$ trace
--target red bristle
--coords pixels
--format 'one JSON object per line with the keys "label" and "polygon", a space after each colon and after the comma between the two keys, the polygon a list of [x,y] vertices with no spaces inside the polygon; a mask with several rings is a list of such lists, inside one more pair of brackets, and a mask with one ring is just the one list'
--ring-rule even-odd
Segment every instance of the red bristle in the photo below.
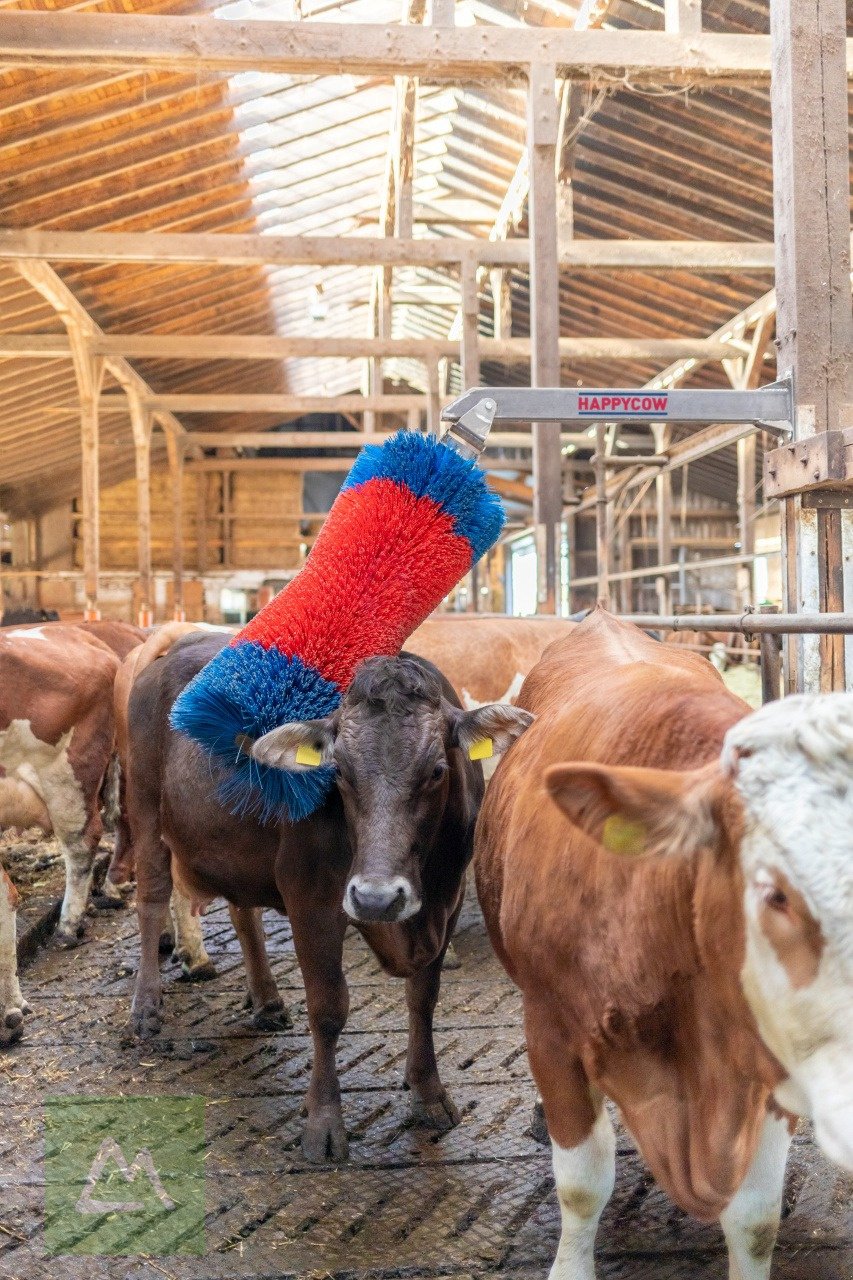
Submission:
{"label": "red bristle", "polygon": [[242,630],[236,642],[255,640],[267,648],[275,646],[290,657],[296,655],[342,689],[347,687],[359,662],[367,655],[394,654],[440,599],[470,570],[472,552],[467,540],[453,533],[453,521],[433,499],[415,497],[408,489],[392,480],[378,479],[340,493],[304,567],[290,585]]}

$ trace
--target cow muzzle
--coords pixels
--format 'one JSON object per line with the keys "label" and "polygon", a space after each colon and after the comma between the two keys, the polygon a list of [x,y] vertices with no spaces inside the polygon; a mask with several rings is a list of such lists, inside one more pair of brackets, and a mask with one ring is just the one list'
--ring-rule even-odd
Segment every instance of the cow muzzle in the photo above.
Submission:
{"label": "cow muzzle", "polygon": [[379,880],[355,875],[348,883],[343,902],[344,910],[355,922],[395,922],[404,920],[416,914],[421,905],[420,899],[411,883],[404,876],[396,876],[388,880]]}

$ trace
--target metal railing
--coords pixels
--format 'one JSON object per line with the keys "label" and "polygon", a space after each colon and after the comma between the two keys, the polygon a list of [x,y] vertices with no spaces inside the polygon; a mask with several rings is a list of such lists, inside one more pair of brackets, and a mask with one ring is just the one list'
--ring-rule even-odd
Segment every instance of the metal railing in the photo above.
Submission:
{"label": "metal railing", "polygon": [[748,639],[758,637],[763,702],[775,700],[781,696],[782,672],[782,637],[800,635],[853,635],[853,614],[841,613],[807,614],[783,614],[770,607],[757,612],[746,611],[736,614],[686,614],[665,616],[653,614],[621,614],[620,618],[645,629],[677,632],[681,631],[734,632],[742,634]]}

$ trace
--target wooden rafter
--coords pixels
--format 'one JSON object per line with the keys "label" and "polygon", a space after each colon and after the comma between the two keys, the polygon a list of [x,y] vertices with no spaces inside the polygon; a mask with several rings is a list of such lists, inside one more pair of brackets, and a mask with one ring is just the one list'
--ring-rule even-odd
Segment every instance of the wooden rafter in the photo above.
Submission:
{"label": "wooden rafter", "polygon": [[[141,359],[208,361],[215,360],[261,361],[294,358],[337,358],[356,359],[366,357],[409,358],[427,361],[458,355],[458,344],[450,339],[416,338],[395,338],[283,337],[271,335],[190,335],[120,334],[112,333],[91,339],[95,354]],[[560,358],[575,360],[646,360],[686,358],[725,360],[738,356],[731,344],[696,338],[646,338],[627,335],[615,337],[560,338]],[[0,334],[0,358],[71,359],[70,341],[65,334]],[[526,363],[530,357],[531,344],[528,338],[480,338],[479,351],[482,357],[509,363]]]}
{"label": "wooden rafter", "polygon": [[[475,32],[454,28],[259,21],[226,23],[210,18],[164,16],[25,12],[0,13],[0,59],[10,64],[47,67],[127,67],[220,72],[261,71],[299,75],[330,74],[419,76],[433,83],[521,79],[527,66],[556,64],[559,76],[583,77],[598,85],[627,77],[633,85],[736,82],[767,85],[770,74],[770,40],[766,36],[710,33],[689,36],[653,31],[577,31],[558,28],[484,27]],[[848,54],[848,71],[853,60],[853,52]]]}
{"label": "wooden rafter", "polygon": [[[378,262],[391,266],[454,266],[468,261],[485,266],[528,266],[530,241],[523,239],[501,240],[439,238],[407,239],[316,236],[292,237],[210,233],[44,231],[35,229],[0,229],[0,261],[39,260],[82,263],[206,263],[222,266],[255,266],[271,264],[290,266],[375,266]],[[773,242],[622,240],[578,240],[560,246],[560,267],[567,270],[617,270],[764,271],[773,270]]]}

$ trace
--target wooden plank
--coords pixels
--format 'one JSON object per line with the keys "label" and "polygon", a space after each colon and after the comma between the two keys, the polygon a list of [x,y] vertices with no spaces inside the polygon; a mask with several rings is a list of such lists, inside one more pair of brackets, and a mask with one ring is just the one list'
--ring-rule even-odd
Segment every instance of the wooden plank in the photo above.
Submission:
{"label": "wooden plank", "polygon": [[[777,235],[777,362],[781,375],[793,375],[795,400],[795,447],[813,449],[819,436],[832,437],[845,423],[843,416],[853,401],[853,316],[850,305],[849,160],[847,73],[845,52],[846,12],[844,0],[779,0],[771,7],[774,206]],[[786,502],[786,610],[840,611],[844,609],[842,526],[840,512],[805,510],[796,496]],[[817,643],[809,639],[787,644],[786,681],[789,688],[810,691],[845,688],[844,641],[826,636]],[[802,488],[812,487],[812,477],[806,476]]]}
{"label": "wooden plank", "polygon": [[587,78],[592,84],[611,83],[614,77],[645,85],[730,82],[767,85],[770,74],[770,40],[762,35],[709,34],[690,35],[630,30],[599,31],[527,26],[465,28],[265,21],[231,22],[196,17],[28,12],[0,13],[0,60],[28,67],[141,68],[235,73],[245,71],[297,75],[418,76],[430,83],[521,80],[526,66],[554,66],[560,77]]}
{"label": "wooden plank", "polygon": [[[186,441],[188,445],[204,448],[284,448],[317,449],[326,448],[354,450],[370,444],[383,444],[393,433],[389,431],[229,431],[192,431],[187,434]],[[493,429],[488,436],[487,448],[509,448],[532,449],[532,434],[524,431],[502,431]],[[589,438],[585,433],[563,431],[560,435],[561,443],[589,447]],[[506,462],[507,469],[512,469],[512,462]]]}
{"label": "wooden plank", "polygon": [[[425,361],[458,355],[458,343],[450,338],[323,338],[269,335],[107,334],[91,341],[95,354],[143,359],[206,361],[211,360],[279,360],[291,358],[413,358]],[[628,360],[635,361],[686,358],[721,360],[732,356],[732,346],[712,339],[676,338],[646,338],[627,336],[559,338],[560,360]],[[480,357],[512,364],[524,364],[530,359],[531,339],[510,336],[509,287],[506,272],[494,268],[493,276],[499,277],[499,332],[494,338],[478,338]],[[0,334],[0,358],[71,359],[71,349],[66,334]]]}
{"label": "wooden plank", "polygon": [[[331,457],[324,455],[313,457],[266,457],[204,458],[188,461],[185,468],[188,474],[243,472],[273,473],[278,472],[339,472],[344,474],[349,471],[352,461],[350,457]],[[531,465],[514,459],[510,464],[504,459],[486,459],[480,463],[483,470],[504,472],[508,470],[521,474],[531,471]]]}
{"label": "wooden plank", "polygon": [[[147,402],[155,412],[167,411],[175,413],[289,413],[299,415],[314,413],[360,413],[368,410],[391,413],[406,413],[409,409],[424,407],[424,397],[416,394],[377,396],[345,395],[337,396],[300,396],[272,393],[178,393],[161,395],[150,394]],[[118,408],[115,397],[103,396],[101,404],[102,410],[109,411]]]}
{"label": "wooden plank", "polygon": [[[529,241],[437,238],[412,240],[378,239],[374,237],[284,237],[203,232],[191,233],[141,232],[82,232],[0,229],[0,260],[41,259],[58,262],[133,263],[209,263],[224,267],[260,265],[329,265],[452,266],[471,257],[484,266],[526,266],[529,262]],[[559,260],[561,270],[684,270],[706,272],[773,271],[773,244],[754,242],[613,240],[576,240],[560,245]]]}
{"label": "wooden plank", "polygon": [[[428,238],[410,240],[369,237],[290,237],[204,232],[171,233],[159,232],[62,231],[0,228],[0,260],[15,261],[23,258],[56,262],[133,263],[208,263],[226,267],[272,264],[298,266],[339,265],[362,266],[453,266],[471,257],[484,266],[524,266],[529,264],[529,240],[503,240]],[[559,262],[561,270],[683,270],[715,272],[773,271],[773,244],[761,242],[602,240],[565,241],[559,248]]]}
{"label": "wooden plank", "polygon": [[[558,386],[560,378],[559,333],[559,286],[555,165],[559,115],[556,97],[556,67],[549,64],[530,69],[527,106],[527,137],[530,172],[529,218],[531,247],[530,276],[531,380],[532,386]],[[534,518],[538,573],[537,612],[556,614],[560,606],[560,534],[562,510],[562,459],[559,425],[533,422]]]}

